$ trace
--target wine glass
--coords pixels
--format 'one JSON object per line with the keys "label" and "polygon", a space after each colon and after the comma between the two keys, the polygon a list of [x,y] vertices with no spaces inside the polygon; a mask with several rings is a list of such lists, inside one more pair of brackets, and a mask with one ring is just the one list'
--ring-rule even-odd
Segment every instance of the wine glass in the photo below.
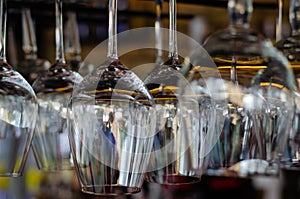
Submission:
{"label": "wine glass", "polygon": [[[205,97],[201,96],[197,96],[196,91],[190,83],[185,74],[190,68],[190,63],[187,58],[183,64],[178,55],[177,44],[176,19],[176,1],[170,0],[169,4],[170,12],[169,47],[169,53],[168,60],[161,65],[156,67],[145,79],[144,81],[155,101],[155,106],[157,118],[154,141],[153,150],[147,174],[145,179],[150,182],[168,185],[178,185],[194,183],[199,181],[202,173],[204,156],[203,153],[204,140],[200,141],[204,136],[206,127],[204,119],[205,112],[209,112],[207,108],[199,109],[202,101]],[[205,54],[204,48],[197,48],[196,52]],[[210,56],[206,53],[203,59],[207,60]],[[201,132],[200,128],[204,129]]]}
{"label": "wine glass", "polygon": [[286,142],[291,124],[293,112],[293,94],[294,88],[293,75],[288,62],[285,57],[274,48],[271,42],[250,29],[249,23],[253,9],[251,0],[228,0],[228,12],[230,21],[230,25],[227,29],[219,31],[211,35],[204,43],[204,47],[212,57],[215,62],[222,77],[226,82],[228,98],[227,111],[225,122],[220,138],[211,153],[210,168],[214,169],[227,168],[245,175],[259,173],[265,174],[268,173],[272,174],[277,173],[286,148]]}
{"label": "wine glass", "polygon": [[39,74],[46,71],[50,68],[51,65],[49,61],[45,59],[41,59],[37,57],[37,48],[36,37],[33,22],[31,15],[31,12],[29,8],[23,8],[22,11],[22,31],[23,41],[22,39],[23,44],[22,48],[24,53],[25,59],[19,63],[17,69],[30,84],[32,84]]}
{"label": "wine glass", "polygon": [[[157,66],[150,74],[148,74],[144,81],[145,85],[147,86],[155,101],[155,106],[157,118],[157,122],[155,128],[156,133],[154,140],[153,152],[151,158],[148,171],[145,178],[147,181],[162,184],[173,184],[195,182],[199,180],[199,178],[190,177],[184,167],[181,175],[177,166],[180,159],[177,160],[177,156],[186,150],[185,146],[183,151],[180,151],[180,143],[179,141],[182,135],[180,135],[180,123],[179,102],[177,94],[178,82],[182,76],[181,71],[182,66],[178,56],[177,45],[176,20],[176,1],[170,0],[169,3],[169,51],[168,60],[161,65]],[[191,175],[195,175],[193,171]]]}
{"label": "wine glass", "polygon": [[117,0],[109,0],[109,25],[108,52],[106,60],[101,64],[80,83],[74,90],[71,100],[69,112],[69,136],[76,170],[82,192],[97,195],[106,195],[129,194],[139,192],[143,183],[153,143],[154,128],[156,120],[153,107],[153,100],[149,92],[140,79],[124,65],[119,61],[117,53]]}
{"label": "wine glass", "polygon": [[72,71],[65,61],[63,43],[62,20],[62,0],[55,0],[56,26],[55,30],[56,48],[56,63],[50,67],[47,72],[41,75],[34,81],[33,86],[38,98],[39,106],[39,117],[37,120],[35,137],[33,141],[33,149],[37,162],[39,168],[45,171],[56,171],[69,169],[73,169],[73,161],[71,157],[70,145],[69,144],[67,126],[67,104],[72,93],[74,84],[78,84],[83,78],[76,72]]}
{"label": "wine glass", "polygon": [[17,72],[13,68],[6,60],[6,32],[7,10],[7,3],[5,0],[0,2],[0,78],[0,102],[0,122],[1,126],[0,137],[0,176],[4,176],[17,177],[21,175],[24,168],[31,144],[34,133],[34,128],[35,126],[38,108],[37,103],[36,96],[33,90],[26,80]]}
{"label": "wine glass", "polygon": [[300,50],[300,32],[299,28],[300,20],[299,16],[300,6],[300,0],[291,0],[290,3],[289,14],[289,18],[291,26],[292,32],[290,36],[286,38],[281,39],[275,44],[276,48],[280,50],[288,60],[291,64],[292,70],[293,70],[297,86],[295,102],[296,102],[295,113],[293,120],[293,128],[289,136],[288,147],[290,152],[288,157],[291,161],[293,163],[292,166],[295,166],[299,164],[300,157],[299,135],[300,131],[299,126],[299,90],[300,86],[299,82],[300,72],[299,68],[300,58],[299,52]]}

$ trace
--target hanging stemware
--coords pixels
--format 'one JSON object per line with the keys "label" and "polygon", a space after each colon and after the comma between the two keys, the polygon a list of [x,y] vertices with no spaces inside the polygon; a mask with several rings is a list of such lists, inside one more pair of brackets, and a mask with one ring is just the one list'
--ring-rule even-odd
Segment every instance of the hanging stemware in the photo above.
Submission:
{"label": "hanging stemware", "polygon": [[24,54],[24,60],[19,63],[17,69],[24,77],[30,84],[32,84],[39,74],[46,71],[50,68],[51,65],[49,61],[45,59],[42,59],[38,58],[37,53],[37,48],[36,37],[32,18],[30,9],[28,8],[23,8],[22,11],[22,34],[23,38],[22,43],[23,43],[22,47]]}
{"label": "hanging stemware", "polygon": [[36,121],[37,113],[38,109],[36,97],[34,91],[25,79],[9,65],[6,59],[6,33],[7,11],[7,4],[6,0],[2,0],[0,3],[0,74],[0,122],[1,126],[0,135],[0,176],[4,176],[17,177],[21,175],[24,168],[31,144],[34,133],[34,129]]}
{"label": "hanging stemware", "polygon": [[68,65],[66,65],[64,53],[62,25],[62,0],[55,0],[56,27],[55,29],[56,51],[56,63],[50,67],[50,69],[44,74],[38,77],[33,84],[33,88],[37,95],[39,103],[39,117],[36,126],[36,135],[33,141],[33,149],[37,162],[39,168],[45,171],[53,171],[69,169],[73,169],[73,161],[71,157],[70,145],[69,144],[67,126],[67,105],[72,93],[74,84],[78,84],[83,78],[76,72],[72,71]]}
{"label": "hanging stemware", "polygon": [[275,45],[284,55],[288,60],[291,64],[292,69],[294,73],[297,88],[296,92],[295,101],[296,102],[295,113],[293,120],[293,128],[289,136],[288,145],[289,153],[287,158],[290,159],[291,166],[298,166],[300,158],[300,145],[299,138],[300,134],[299,121],[300,117],[299,116],[300,104],[299,102],[300,84],[299,80],[300,76],[300,53],[299,55],[300,49],[300,0],[290,0],[289,17],[292,32],[290,36],[282,39],[275,44]]}
{"label": "hanging stemware", "polygon": [[230,25],[227,29],[219,31],[211,35],[204,43],[204,47],[208,52],[215,62],[222,77],[226,82],[228,101],[227,108],[223,110],[227,112],[225,122],[220,138],[211,153],[210,168],[216,169],[225,168],[229,168],[245,175],[259,173],[277,173],[285,151],[288,134],[291,125],[293,104],[293,92],[294,88],[293,75],[288,62],[273,46],[269,40],[265,39],[259,34],[250,29],[250,20],[253,9],[252,4],[252,0],[228,0],[228,12],[230,21]]}
{"label": "hanging stemware", "polygon": [[[193,90],[187,82],[182,72],[182,63],[178,55],[177,44],[176,19],[176,0],[170,0],[169,5],[170,13],[169,26],[169,51],[168,60],[161,65],[157,67],[146,77],[144,81],[155,101],[155,106],[157,118],[154,141],[153,150],[146,178],[147,181],[167,185],[194,183],[199,181],[201,173],[199,170],[200,166],[197,148],[200,143],[194,140],[198,137],[199,106],[197,100],[197,96],[193,95]],[[186,97],[183,97],[179,86],[183,81],[185,85]]]}
{"label": "hanging stemware", "polygon": [[129,194],[139,192],[143,183],[153,143],[153,133],[156,120],[153,107],[152,109],[153,101],[151,95],[140,79],[124,65],[119,61],[117,51],[117,0],[109,0],[109,6],[108,53],[105,61],[99,60],[101,64],[80,83],[74,90],[70,105],[69,128],[71,146],[78,178],[83,192],[98,195],[106,195]]}

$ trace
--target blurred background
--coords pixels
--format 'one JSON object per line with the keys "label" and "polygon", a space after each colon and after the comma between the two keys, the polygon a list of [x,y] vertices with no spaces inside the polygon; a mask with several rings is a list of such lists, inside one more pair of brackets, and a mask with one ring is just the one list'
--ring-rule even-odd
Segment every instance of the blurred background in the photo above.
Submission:
{"label": "blurred background", "polygon": [[[282,179],[272,177],[268,178],[257,177],[253,179],[227,178],[225,177],[215,178],[204,176],[201,182],[190,187],[167,188],[152,184],[145,184],[142,193],[130,196],[120,196],[115,198],[149,198],[153,199],[176,198],[205,198],[209,197],[242,198],[299,198],[299,184],[298,173],[290,171],[284,173]],[[7,54],[8,62],[18,70],[18,63],[25,58],[22,48],[22,17],[21,12],[22,8],[29,8],[34,22],[38,51],[38,57],[48,59],[51,63],[55,63],[55,38],[54,33],[55,22],[53,1],[47,0],[8,0],[7,47]],[[5,178],[0,178],[0,199],[39,199],[98,198],[80,193],[76,176],[73,171],[68,171],[56,173],[44,173],[38,170],[32,153],[30,153],[23,176],[15,179]],[[207,36],[216,31],[228,27],[227,0],[177,0],[177,30],[193,38],[201,44]],[[81,55],[83,61],[90,51],[107,38],[108,21],[107,0],[63,0],[64,23],[68,20],[66,12],[76,12],[81,48]],[[153,27],[155,20],[155,0],[119,0],[118,27],[118,32],[143,27]],[[275,43],[276,38],[276,22],[278,14],[278,2],[274,0],[253,0],[254,8],[251,23],[251,27],[264,35]],[[288,13],[289,1],[284,1],[282,28],[282,38],[290,36],[290,27],[288,19]],[[164,28],[168,28],[169,19],[168,14],[168,2],[164,2],[162,9],[162,23]],[[145,61],[145,56],[138,51],[134,60],[126,60],[127,66],[135,66],[141,60]],[[289,175],[290,182],[285,180]]]}
{"label": "blurred background", "polygon": [[[8,0],[9,15],[8,18],[8,32],[7,39],[9,44],[7,56],[12,65],[23,58],[22,47],[22,33],[21,8],[26,7],[30,8],[36,31],[38,50],[38,57],[44,58],[48,59],[52,64],[55,59],[55,55],[54,28],[55,24],[54,13],[54,7],[50,0]],[[177,30],[193,38],[201,44],[209,34],[228,26],[227,5],[227,0],[177,0]],[[108,36],[107,31],[108,25],[107,0],[69,0],[63,1],[64,23],[67,19],[67,12],[72,11],[76,12],[82,51],[80,56],[84,59],[90,51]],[[118,32],[141,27],[154,27],[155,18],[155,0],[119,0],[118,25]],[[252,16],[251,25],[252,29],[262,33],[275,42],[275,37],[276,21],[278,13],[277,0],[253,0],[254,12]],[[288,19],[288,10],[289,2],[284,3],[284,10],[282,24],[282,37],[290,36],[290,27]],[[162,11],[162,23],[164,28],[168,28],[168,1],[164,1]],[[10,53],[11,47],[14,53]]]}

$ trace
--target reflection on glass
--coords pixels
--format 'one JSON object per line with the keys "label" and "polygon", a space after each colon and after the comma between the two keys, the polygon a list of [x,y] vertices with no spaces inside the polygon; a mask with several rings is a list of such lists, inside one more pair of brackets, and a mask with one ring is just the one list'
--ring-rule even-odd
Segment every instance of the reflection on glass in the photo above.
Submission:
{"label": "reflection on glass", "polygon": [[[292,92],[294,88],[292,71],[290,70],[288,61],[274,48],[270,42],[251,30],[249,26],[249,23],[253,8],[251,0],[228,0],[228,12],[230,21],[230,25],[227,29],[219,31],[210,36],[204,44],[204,47],[212,57],[215,62],[222,77],[227,82],[226,86],[228,97],[227,112],[222,132],[220,138],[211,153],[210,168],[216,168],[231,167],[234,171],[238,168],[233,166],[241,161],[245,164],[253,162],[246,160],[255,159],[259,162],[264,161],[269,165],[260,173],[277,173],[278,163],[284,160],[283,155],[285,151],[287,137],[291,125],[293,104]],[[255,173],[259,171],[253,170],[248,166],[249,170],[243,173]]]}
{"label": "reflection on glass", "polygon": [[[169,59],[157,67],[146,77],[144,81],[155,101],[155,107],[157,119],[155,130],[153,149],[147,174],[145,179],[150,182],[168,185],[195,183],[199,181],[201,173],[199,169],[202,167],[199,153],[200,149],[199,130],[199,107],[196,94],[194,96],[194,91],[188,83],[182,73],[183,67],[178,55],[177,46],[176,17],[176,1],[170,0],[169,5],[170,12],[169,49]],[[179,84],[184,84],[184,96],[180,89]],[[160,63],[161,56],[159,51],[157,62]],[[157,45],[158,49],[161,46]],[[160,12],[159,8],[157,11]]]}
{"label": "reflection on glass", "polygon": [[70,107],[69,128],[71,147],[77,174],[82,191],[86,193],[98,195],[108,195],[129,194],[139,192],[143,183],[153,143],[153,136],[156,119],[152,105],[153,101],[149,92],[138,77],[124,65],[119,61],[117,53],[117,39],[116,35],[117,15],[117,0],[109,0],[109,26],[108,53],[105,62],[99,65],[93,72],[86,76],[82,82],[74,89]]}
{"label": "reflection on glass", "polygon": [[62,2],[59,0],[55,0],[56,24],[56,63],[50,67],[50,69],[44,74],[38,77],[33,84],[33,88],[36,92],[39,104],[39,115],[36,126],[36,135],[33,141],[33,146],[34,152],[39,168],[46,171],[54,171],[74,168],[73,166],[69,144],[67,126],[67,105],[72,93],[74,84],[79,82],[83,79],[79,74],[71,70],[69,66],[65,62],[63,47],[62,18]]}
{"label": "reflection on glass", "polygon": [[288,144],[289,144],[288,149],[289,150],[288,157],[294,164],[294,166],[298,166],[300,158],[300,126],[299,122],[300,118],[300,111],[299,113],[300,107],[299,93],[300,84],[299,80],[300,76],[300,22],[300,0],[290,0],[289,16],[290,24],[291,24],[292,34],[288,37],[281,40],[276,43],[276,47],[284,54],[291,64],[292,70],[293,70],[297,86],[296,98],[295,103],[296,101],[295,115],[293,119],[293,129],[290,134]]}
{"label": "reflection on glass", "polygon": [[17,177],[22,174],[28,154],[33,136],[37,113],[37,102],[34,92],[26,80],[7,63],[5,50],[6,40],[6,22],[7,12],[6,1],[1,1],[0,4],[0,79],[0,176],[8,176]]}

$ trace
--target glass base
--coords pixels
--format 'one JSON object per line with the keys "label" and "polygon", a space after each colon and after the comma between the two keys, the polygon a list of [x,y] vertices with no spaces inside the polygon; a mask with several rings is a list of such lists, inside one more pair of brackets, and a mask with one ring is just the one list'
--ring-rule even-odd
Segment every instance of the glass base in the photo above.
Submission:
{"label": "glass base", "polygon": [[164,185],[176,185],[191,184],[198,183],[201,179],[198,177],[188,176],[174,175],[171,175],[167,176],[148,176],[146,177],[146,181],[153,183],[156,183]]}
{"label": "glass base", "polygon": [[141,191],[141,188],[133,187],[128,187],[117,185],[108,185],[104,186],[96,185],[94,186],[83,186],[81,189],[82,192],[87,194],[98,195],[114,196],[115,195],[127,195],[137,193]]}

